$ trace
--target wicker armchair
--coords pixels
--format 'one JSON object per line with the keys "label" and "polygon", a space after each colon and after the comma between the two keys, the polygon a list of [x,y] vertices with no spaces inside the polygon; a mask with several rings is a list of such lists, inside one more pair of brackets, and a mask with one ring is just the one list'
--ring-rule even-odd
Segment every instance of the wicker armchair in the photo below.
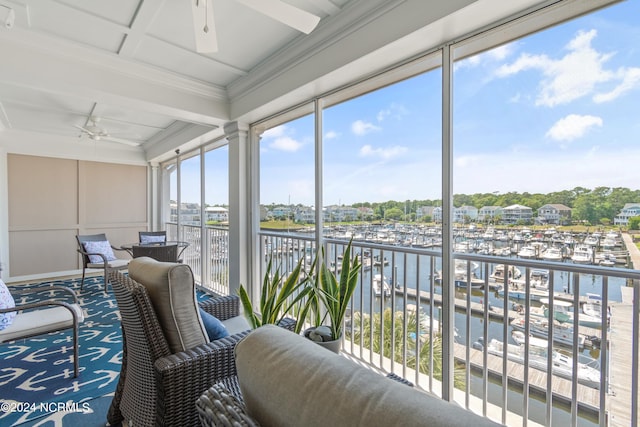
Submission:
{"label": "wicker armchair", "polygon": [[[145,287],[122,273],[115,271],[110,273],[110,279],[121,315],[123,335],[123,358],[119,382],[107,418],[109,424],[116,425],[126,419],[134,425],[199,426],[198,416],[195,404],[197,398],[214,383],[236,377],[234,352],[235,346],[249,331],[239,333],[183,351],[172,353]],[[222,321],[238,316],[240,312],[239,298],[235,296],[207,299],[198,306]],[[282,326],[292,330],[296,321],[289,320]]]}
{"label": "wicker armchair", "polygon": [[[136,425],[148,426],[153,425],[184,426],[199,425],[195,401],[206,389],[216,382],[236,374],[233,352],[235,345],[248,331],[177,353],[172,354],[159,323],[145,287],[119,272],[110,272],[110,279],[121,315],[123,334],[123,361],[118,385],[107,418],[110,425],[116,425],[126,419]],[[223,297],[210,300],[200,304],[203,309],[222,320],[239,315],[239,302],[237,297]]]}

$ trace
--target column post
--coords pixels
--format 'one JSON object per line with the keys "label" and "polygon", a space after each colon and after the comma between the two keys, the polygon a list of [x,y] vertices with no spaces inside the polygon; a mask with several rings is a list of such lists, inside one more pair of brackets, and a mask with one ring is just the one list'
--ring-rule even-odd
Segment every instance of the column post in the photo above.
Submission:
{"label": "column post", "polygon": [[229,295],[236,295],[241,283],[246,287],[250,285],[248,281],[251,276],[249,272],[250,266],[250,253],[251,243],[250,239],[249,190],[250,179],[249,175],[250,169],[248,130],[248,125],[240,122],[229,122],[224,125],[224,132],[229,144],[229,157],[228,162],[229,168],[229,246],[228,250],[229,258]]}

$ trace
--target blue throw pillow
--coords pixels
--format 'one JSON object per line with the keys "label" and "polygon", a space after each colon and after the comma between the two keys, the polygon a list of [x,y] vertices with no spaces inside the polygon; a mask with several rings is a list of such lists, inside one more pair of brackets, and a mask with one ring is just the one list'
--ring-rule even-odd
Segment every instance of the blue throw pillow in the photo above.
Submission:
{"label": "blue throw pillow", "polygon": [[[5,283],[0,279],[0,308],[2,309],[15,308],[15,302],[7,287]],[[11,324],[17,313],[16,311],[12,311],[14,312],[2,313],[0,315],[0,330],[3,330]]]}
{"label": "blue throw pillow", "polygon": [[229,336],[229,334],[222,322],[214,316],[210,314],[201,308],[199,308],[200,315],[204,325],[207,334],[210,342],[216,340]]}

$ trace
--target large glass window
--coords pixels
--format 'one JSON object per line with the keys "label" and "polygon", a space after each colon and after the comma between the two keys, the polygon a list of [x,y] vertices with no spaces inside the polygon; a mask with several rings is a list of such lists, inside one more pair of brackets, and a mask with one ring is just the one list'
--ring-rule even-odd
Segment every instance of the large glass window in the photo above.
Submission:
{"label": "large glass window", "polygon": [[[640,104],[640,54],[637,50],[639,3],[625,2],[489,49],[458,61],[454,65],[453,164],[454,222],[456,230],[456,252],[475,252],[528,259],[578,262],[576,256],[584,250],[589,253],[586,263],[596,265],[598,255],[606,251],[605,245],[589,246],[582,244],[595,235],[604,235],[626,203],[638,203],[637,170],[629,159],[640,158],[640,149],[632,135],[638,134],[636,106]],[[600,275],[581,275],[579,289],[575,288],[578,276],[565,271],[554,271],[550,289],[559,294],[577,292],[581,298],[607,293],[611,301],[620,302],[624,279],[612,278],[606,284]],[[530,313],[545,305],[536,296],[534,270],[522,268],[520,280],[511,280],[507,288],[512,294],[505,300],[505,291],[498,282],[492,292],[472,291],[469,301],[489,305],[497,310],[513,309],[514,304],[528,305],[525,297],[518,301],[518,285],[531,284]],[[487,337],[483,337],[485,324],[475,321],[467,323],[467,316],[459,313],[456,317],[460,341],[474,342],[479,339],[513,344],[510,325],[507,334],[502,321],[489,320]],[[593,366],[605,366],[600,350],[592,347],[566,348],[561,345],[556,350]],[[530,419],[545,424],[545,410],[536,396],[528,400]],[[572,414],[558,404],[553,411],[553,425],[569,424]],[[507,400],[510,409],[522,414],[522,395],[509,389]],[[492,383],[488,387],[490,401],[501,405],[499,387]],[[579,411],[580,425],[595,423],[592,413]],[[482,394],[481,380],[471,376],[471,389]],[[488,272],[472,262],[471,274],[481,276]],[[466,288],[457,292],[458,299],[467,300]],[[505,361],[511,370],[523,362]],[[459,275],[466,277],[468,270],[465,264]],[[533,347],[530,363],[537,363]],[[554,384],[563,381],[554,376]]]}
{"label": "large glass window", "polygon": [[315,157],[314,116],[308,114],[303,116],[269,128],[261,134],[260,147],[260,212],[261,227],[273,230],[290,231],[307,227],[314,222],[315,188]]}

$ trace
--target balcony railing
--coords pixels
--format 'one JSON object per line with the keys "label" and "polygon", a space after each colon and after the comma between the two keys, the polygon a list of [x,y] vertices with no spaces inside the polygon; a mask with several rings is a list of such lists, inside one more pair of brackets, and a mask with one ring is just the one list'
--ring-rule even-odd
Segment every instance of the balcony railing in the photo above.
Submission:
{"label": "balcony railing", "polygon": [[[455,363],[454,382],[454,399],[470,410],[509,425],[609,425],[614,418],[619,425],[638,425],[638,352],[640,270],[522,259],[518,258],[460,253],[454,254],[455,274],[455,312],[453,349],[441,332],[440,315],[443,302],[441,277],[442,253],[434,248],[401,246],[353,241],[354,255],[360,257],[363,267],[347,321],[343,353],[373,367],[402,376],[426,391],[441,395],[441,355],[453,355]],[[316,252],[313,236],[262,232],[260,237],[263,260],[261,274],[269,257],[284,271],[290,271],[300,258],[304,258],[308,268]],[[323,241],[328,262],[339,271],[346,240],[327,239]]]}
{"label": "balcony railing", "polygon": [[179,234],[175,223],[166,223],[168,240],[178,240],[179,235],[181,241],[187,241],[189,245],[182,254],[183,262],[191,266],[196,281],[199,285],[212,292],[219,295],[229,295],[229,285],[228,228],[211,226],[205,227],[204,245],[201,244],[202,234],[200,226],[182,225]]}

